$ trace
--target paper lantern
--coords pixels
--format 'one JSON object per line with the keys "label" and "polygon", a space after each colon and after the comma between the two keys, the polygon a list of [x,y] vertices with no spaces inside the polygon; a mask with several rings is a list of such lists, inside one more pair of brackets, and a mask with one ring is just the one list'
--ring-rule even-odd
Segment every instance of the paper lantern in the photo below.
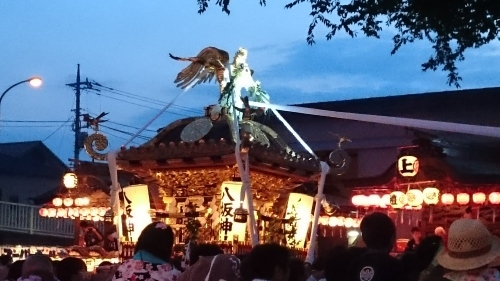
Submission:
{"label": "paper lantern", "polygon": [[488,198],[490,203],[495,205],[500,203],[500,192],[493,192],[489,194],[489,198]]}
{"label": "paper lantern", "polygon": [[[132,241],[135,242],[137,241],[139,236],[145,227],[151,223],[152,223],[152,219],[148,211],[151,209],[150,203],[149,190],[147,185],[140,184],[138,185],[133,185],[123,188],[124,192],[129,199],[133,202],[131,205],[131,214],[130,221],[134,226],[134,230],[131,234]],[[93,213],[97,215],[99,211],[96,207]]]}
{"label": "paper lantern", "polygon": [[386,207],[390,206],[390,194],[384,194],[381,198],[379,207],[380,206],[382,208],[388,208]]}
{"label": "paper lantern", "polygon": [[467,193],[458,193],[456,197],[457,203],[461,205],[465,205],[469,203],[470,199],[470,195]]}
{"label": "paper lantern", "polygon": [[93,216],[92,219],[92,221],[96,222],[100,220],[98,216]]}
{"label": "paper lantern", "polygon": [[367,199],[369,205],[372,206],[379,206],[381,201],[381,199],[380,195],[374,194],[370,195],[369,195]]}
{"label": "paper lantern", "polygon": [[352,227],[354,224],[354,219],[349,217],[345,219],[344,224],[345,227],[348,228]]}
{"label": "paper lantern", "polygon": [[90,203],[90,199],[87,197],[83,197],[81,202],[82,204],[82,206],[88,206]]}
{"label": "paper lantern", "polygon": [[[311,213],[314,201],[314,197],[305,194],[295,193],[291,193],[289,197],[286,212],[285,218],[295,217],[296,231],[293,239],[286,239],[295,241],[300,244],[293,246],[304,247],[311,220]],[[285,226],[285,230],[290,230],[291,226],[289,225]],[[286,229],[288,226],[290,229]]]}
{"label": "paper lantern", "polygon": [[337,217],[330,217],[328,223],[328,224],[330,227],[334,227],[338,225],[338,221]]}
{"label": "paper lantern", "polygon": [[343,217],[337,217],[337,225],[341,227],[342,227],[344,226],[345,218]]}
{"label": "paper lantern", "polygon": [[48,211],[48,217],[52,218],[56,216],[57,212],[58,211],[54,208],[49,208]]}
{"label": "paper lantern", "polygon": [[84,217],[88,216],[90,214],[90,210],[87,208],[80,208],[80,215]]}
{"label": "paper lantern", "polygon": [[446,193],[442,194],[441,198],[441,202],[445,205],[449,205],[453,204],[454,200],[454,195],[450,193]]}
{"label": "paper lantern", "polygon": [[486,200],[486,194],[482,192],[477,192],[473,194],[472,198],[474,203],[479,204],[483,204]]}
{"label": "paper lantern", "polygon": [[[221,184],[220,188],[221,198],[219,206],[219,241],[234,241],[232,240],[244,241],[246,230],[246,223],[237,223],[234,219],[234,211],[241,206],[240,198],[241,194],[242,184],[241,182],[226,181]],[[248,203],[246,197],[242,205],[244,209],[248,210]]]}
{"label": "paper lantern", "polygon": [[406,196],[403,192],[399,191],[395,191],[390,194],[390,204],[392,208],[397,209],[401,209],[406,203]]}
{"label": "paper lantern", "polygon": [[106,215],[107,209],[108,208],[102,207],[99,208],[99,213],[98,215],[102,217],[104,217]]}
{"label": "paper lantern", "polygon": [[49,213],[48,209],[44,208],[41,208],[39,211],[39,215],[43,217],[47,217]]}
{"label": "paper lantern", "polygon": [[63,200],[61,198],[57,197],[52,200],[52,204],[56,207],[58,207],[62,206],[63,202]]}
{"label": "paper lantern", "polygon": [[71,189],[76,187],[78,182],[78,178],[77,178],[76,174],[72,173],[66,173],[63,178],[63,183],[66,188]]}
{"label": "paper lantern", "polygon": [[428,187],[423,190],[423,200],[426,204],[431,205],[435,205],[439,203],[439,193],[440,193],[439,189],[438,189],[434,187]]}
{"label": "paper lantern", "polygon": [[67,209],[65,208],[58,208],[56,212],[56,216],[62,218],[67,218]]}
{"label": "paper lantern", "polygon": [[355,219],[354,220],[352,227],[357,228],[359,227],[361,220],[362,219],[357,218]]}
{"label": "paper lantern", "polygon": [[412,207],[416,207],[422,205],[424,200],[423,192],[421,190],[417,189],[410,189],[406,194],[406,196],[407,204]]}
{"label": "paper lantern", "polygon": [[64,198],[63,202],[64,206],[69,207],[73,205],[74,200],[71,198]]}
{"label": "paper lantern", "polygon": [[[94,216],[98,216],[99,212],[99,209],[95,207],[91,207],[90,210],[90,215],[94,217]],[[148,209],[149,211],[149,208]]]}
{"label": "paper lantern", "polygon": [[355,206],[361,206],[363,201],[364,195],[353,195],[351,199],[351,203]]}

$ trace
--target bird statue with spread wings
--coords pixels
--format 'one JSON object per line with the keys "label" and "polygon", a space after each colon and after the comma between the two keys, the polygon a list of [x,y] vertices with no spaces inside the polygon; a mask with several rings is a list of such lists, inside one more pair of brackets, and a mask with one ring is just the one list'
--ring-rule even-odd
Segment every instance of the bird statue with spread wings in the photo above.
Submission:
{"label": "bird statue with spread wings", "polygon": [[180,61],[189,61],[192,63],[178,73],[174,83],[177,83],[177,87],[184,89],[188,89],[202,83],[211,82],[214,77],[215,76],[220,86],[220,91],[222,92],[225,86],[224,77],[224,72],[229,60],[229,55],[226,51],[213,47],[206,47],[195,57],[176,57],[169,53],[170,58]]}

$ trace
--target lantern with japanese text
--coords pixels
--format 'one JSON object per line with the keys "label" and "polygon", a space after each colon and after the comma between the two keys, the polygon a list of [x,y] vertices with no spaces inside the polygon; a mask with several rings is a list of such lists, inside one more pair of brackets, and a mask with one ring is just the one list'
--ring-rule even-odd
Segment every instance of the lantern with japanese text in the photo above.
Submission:
{"label": "lantern with japanese text", "polygon": [[393,191],[390,195],[390,203],[391,207],[395,209],[399,209],[403,208],[406,203],[406,196],[403,192],[399,191]]}
{"label": "lantern with japanese text", "polygon": [[428,222],[431,223],[433,222],[433,206],[439,203],[439,194],[440,192],[438,188],[432,187],[428,187],[423,189],[423,200],[426,204],[430,206],[429,213],[429,218]]}
{"label": "lantern with japanese text", "polygon": [[475,204],[483,204],[486,200],[486,194],[482,192],[477,192],[473,194],[472,199]]}
{"label": "lantern with japanese text", "polygon": [[[287,243],[294,242],[299,244],[293,246],[305,247],[305,244],[308,230],[310,225],[311,219],[311,214],[312,208],[314,201],[314,197],[305,194],[295,193],[291,193],[289,197],[287,206],[285,219],[293,217],[296,230],[292,239],[287,238]],[[290,230],[293,227],[289,226]]]}
{"label": "lantern with japanese text", "polygon": [[421,206],[423,202],[423,194],[421,190],[417,189],[409,189],[406,194],[407,204],[412,207],[414,207]]}
{"label": "lantern with japanese text", "polygon": [[408,156],[403,156],[398,159],[398,172],[404,177],[413,177],[418,173],[419,169],[419,159],[414,156],[406,155]]}
{"label": "lantern with japanese text", "polygon": [[443,194],[442,194],[441,198],[441,202],[445,205],[449,205],[453,204],[454,200],[455,199],[453,194],[449,193],[445,193]]}
{"label": "lantern with japanese text", "polygon": [[[219,219],[219,241],[232,241],[234,240],[243,241],[245,237],[246,224],[242,223],[237,223],[235,220],[235,210],[241,206],[240,197],[242,186],[241,182],[226,181],[221,184],[221,199],[219,207],[220,212]],[[244,209],[248,210],[248,203],[246,197],[242,205]]]}
{"label": "lantern with japanese text", "polygon": [[64,198],[63,201],[63,205],[67,207],[69,207],[73,205],[74,201],[72,198]]}
{"label": "lantern with japanese text", "polygon": [[[148,185],[140,184],[138,185],[131,185],[124,188],[123,189],[126,196],[130,201],[129,205],[131,210],[130,212],[129,223],[134,226],[134,230],[131,232],[129,228],[131,238],[133,242],[137,242],[139,236],[144,228],[151,223],[152,223],[152,219],[149,213],[150,208],[150,201]],[[99,212],[98,208],[86,208],[87,210],[86,215],[93,219],[93,217],[97,216]]]}
{"label": "lantern with japanese text", "polygon": [[428,187],[423,190],[423,200],[426,204],[431,205],[435,205],[439,203],[439,189],[438,189],[434,187]]}
{"label": "lantern with japanese text", "polygon": [[461,205],[467,205],[469,203],[470,199],[470,195],[467,193],[458,193],[456,197],[457,203]]}

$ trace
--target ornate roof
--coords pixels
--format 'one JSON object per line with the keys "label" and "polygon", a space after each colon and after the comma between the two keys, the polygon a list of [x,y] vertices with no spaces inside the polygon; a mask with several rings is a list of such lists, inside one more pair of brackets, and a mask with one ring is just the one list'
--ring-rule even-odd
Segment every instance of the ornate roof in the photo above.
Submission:
{"label": "ornate roof", "polygon": [[[203,187],[191,192],[186,191],[189,196],[196,195],[210,196],[214,191],[203,191],[205,187],[210,190],[222,182],[239,176],[234,153],[235,147],[232,124],[224,116],[217,120],[212,122],[212,127],[208,133],[197,141],[187,143],[181,140],[181,134],[188,124],[207,117],[194,117],[177,120],[161,130],[158,135],[146,143],[138,147],[123,148],[116,158],[120,169],[135,173],[143,178],[148,182],[159,186],[166,196],[171,196],[178,190],[182,190],[189,187]],[[290,191],[298,185],[315,179],[320,170],[319,161],[311,156],[298,154],[292,151],[280,137],[270,128],[260,123],[249,120],[239,122],[243,146],[248,151],[253,189],[259,192],[270,190]]]}

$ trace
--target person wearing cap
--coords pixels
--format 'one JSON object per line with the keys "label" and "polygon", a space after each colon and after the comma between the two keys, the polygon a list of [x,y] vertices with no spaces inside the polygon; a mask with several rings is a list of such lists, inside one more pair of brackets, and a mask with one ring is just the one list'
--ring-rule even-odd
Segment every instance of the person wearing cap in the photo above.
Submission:
{"label": "person wearing cap", "polygon": [[361,235],[363,240],[367,247],[366,252],[352,262],[346,275],[346,281],[392,281],[407,280],[406,276],[403,270],[403,266],[399,260],[391,256],[390,253],[394,246],[396,235],[396,229],[393,221],[386,214],[379,212],[374,212],[364,217],[360,225]]}
{"label": "person wearing cap", "polygon": [[500,273],[497,269],[488,267],[500,254],[500,238],[491,234],[482,222],[474,219],[463,218],[455,221],[451,224],[448,233],[447,250],[442,251],[438,254],[437,259],[438,263],[443,267],[452,271],[444,275],[445,278],[452,281],[493,281],[500,280]]}

